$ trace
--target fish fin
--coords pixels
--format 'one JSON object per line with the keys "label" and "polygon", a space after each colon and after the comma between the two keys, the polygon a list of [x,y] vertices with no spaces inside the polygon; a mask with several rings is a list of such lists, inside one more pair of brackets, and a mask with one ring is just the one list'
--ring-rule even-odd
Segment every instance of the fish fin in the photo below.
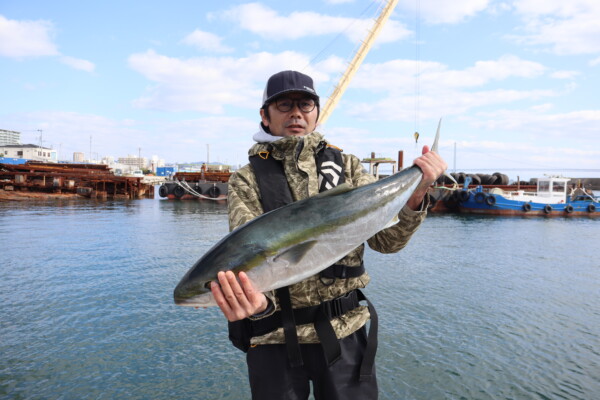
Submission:
{"label": "fish fin", "polygon": [[440,118],[436,134],[433,145],[432,144],[431,151],[439,152],[438,151],[438,145],[440,130],[442,118]]}
{"label": "fish fin", "polygon": [[273,258],[273,262],[278,263],[283,262],[288,265],[290,264],[294,265],[298,263],[304,256],[317,242],[316,240],[312,240],[297,244],[286,249],[281,253],[277,255]]}
{"label": "fish fin", "polygon": [[320,197],[326,197],[338,195],[345,193],[353,189],[352,185],[351,185],[347,183],[343,183],[341,184],[336,186],[331,189],[321,192],[313,197],[317,198]]}
{"label": "fish fin", "polygon": [[395,225],[399,222],[399,218],[397,214],[392,218],[392,220],[385,225],[382,229],[385,229],[391,227]]}

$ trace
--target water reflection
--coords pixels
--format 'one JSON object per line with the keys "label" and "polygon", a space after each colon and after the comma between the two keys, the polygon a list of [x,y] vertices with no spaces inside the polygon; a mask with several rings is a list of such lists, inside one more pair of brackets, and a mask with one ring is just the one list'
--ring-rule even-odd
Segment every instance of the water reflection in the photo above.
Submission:
{"label": "water reflection", "polygon": [[178,214],[227,214],[227,204],[225,201],[195,200],[182,201],[174,200],[159,200],[159,204],[161,211],[169,211]]}

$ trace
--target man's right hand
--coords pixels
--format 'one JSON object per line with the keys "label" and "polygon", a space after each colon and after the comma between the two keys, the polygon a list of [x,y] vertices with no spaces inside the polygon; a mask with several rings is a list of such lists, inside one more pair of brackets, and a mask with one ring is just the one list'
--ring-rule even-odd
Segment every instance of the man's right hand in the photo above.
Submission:
{"label": "man's right hand", "polygon": [[225,316],[231,322],[240,320],[265,311],[268,305],[268,301],[265,295],[261,292],[256,291],[251,281],[244,272],[239,272],[239,282],[231,270],[226,272],[219,272],[217,276],[218,282],[214,281],[211,284],[211,291],[218,305]]}

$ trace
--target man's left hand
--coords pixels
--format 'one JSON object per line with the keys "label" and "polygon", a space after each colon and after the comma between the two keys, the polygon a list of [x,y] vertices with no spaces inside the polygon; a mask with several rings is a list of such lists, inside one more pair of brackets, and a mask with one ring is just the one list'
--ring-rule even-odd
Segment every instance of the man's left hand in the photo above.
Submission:
{"label": "man's left hand", "polygon": [[423,171],[423,176],[422,180],[407,203],[408,206],[415,211],[419,209],[427,190],[444,172],[447,168],[447,164],[437,152],[430,151],[428,146],[424,146],[422,150],[422,156],[414,160],[414,165],[418,166]]}
{"label": "man's left hand", "polygon": [[211,284],[211,291],[217,303],[225,317],[231,322],[243,319],[266,310],[268,303],[266,296],[262,293],[255,290],[254,286],[246,274],[243,272],[238,273],[239,281],[232,271],[221,272],[217,273],[218,283],[214,281]]}

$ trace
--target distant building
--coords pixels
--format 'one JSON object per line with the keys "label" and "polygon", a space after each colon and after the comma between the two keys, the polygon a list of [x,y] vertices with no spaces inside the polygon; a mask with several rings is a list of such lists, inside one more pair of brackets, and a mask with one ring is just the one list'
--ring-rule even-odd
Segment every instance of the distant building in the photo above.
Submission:
{"label": "distant building", "polygon": [[119,157],[117,161],[117,163],[130,166],[135,168],[136,169],[141,169],[146,168],[148,162],[147,158],[143,157],[137,157],[130,155],[126,156],[128,157]]}
{"label": "distant building", "polygon": [[150,160],[149,163],[149,168],[152,172],[156,173],[158,168],[166,166],[165,165],[165,160],[163,159],[159,159],[157,155],[153,155]]}
{"label": "distant building", "polygon": [[31,144],[19,144],[17,145],[6,145],[0,146],[0,152],[4,157],[25,159],[46,162],[57,162],[57,154],[56,150]]}
{"label": "distant building", "polygon": [[84,162],[84,153],[82,152],[74,152],[73,155],[73,161],[77,163],[80,163]]}
{"label": "distant building", "polygon": [[20,143],[20,132],[12,131],[1,129],[0,130],[0,146],[13,145],[19,145]]}

